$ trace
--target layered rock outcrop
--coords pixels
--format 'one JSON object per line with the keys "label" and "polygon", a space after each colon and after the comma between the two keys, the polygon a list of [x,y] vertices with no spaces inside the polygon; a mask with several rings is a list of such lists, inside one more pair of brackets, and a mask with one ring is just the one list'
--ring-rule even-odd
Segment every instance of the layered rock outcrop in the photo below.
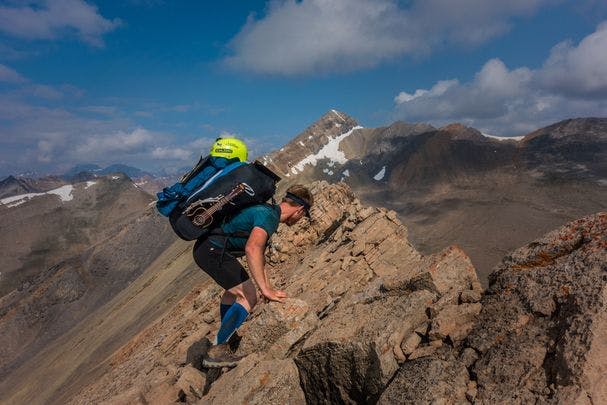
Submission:
{"label": "layered rock outcrop", "polygon": [[[247,355],[235,369],[222,371],[201,369],[200,359],[218,327],[219,288],[209,283],[190,294],[170,313],[158,321],[111,358],[111,370],[96,383],[83,390],[72,402],[161,402],[169,399],[189,402],[220,403],[239,401],[249,403],[376,402],[402,366],[413,359],[423,359],[447,346],[460,345],[480,309],[481,288],[469,259],[458,247],[452,247],[432,256],[422,256],[407,242],[407,231],[392,211],[362,206],[345,184],[329,185],[323,181],[312,185],[316,198],[312,223],[280,228],[273,238],[267,256],[269,271],[274,285],[287,291],[290,298],[284,303],[260,304],[239,331],[238,354]],[[466,374],[462,381],[464,392],[470,377]]]}
{"label": "layered rock outcrop", "polygon": [[201,358],[210,345],[218,326],[219,288],[208,282],[196,288],[176,307],[111,357],[107,374],[72,398],[72,403],[165,403],[176,401],[191,403],[430,403],[570,402],[597,403],[606,400],[606,353],[607,213],[578,220],[507,256],[492,276],[489,290],[484,294],[467,255],[455,245],[431,256],[423,256],[407,242],[407,231],[392,211],[362,206],[345,184],[313,183],[317,203],[312,211],[314,222],[289,228],[281,226],[267,253],[268,270],[274,285],[290,293],[285,303],[261,303],[239,331],[241,338],[232,342],[237,353],[246,356],[233,370],[210,370],[201,368]]}

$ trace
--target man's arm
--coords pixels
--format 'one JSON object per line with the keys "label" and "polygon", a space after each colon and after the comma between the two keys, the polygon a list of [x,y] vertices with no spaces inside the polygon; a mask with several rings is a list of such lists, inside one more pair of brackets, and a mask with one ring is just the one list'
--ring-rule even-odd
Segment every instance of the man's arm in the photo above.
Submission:
{"label": "man's arm", "polygon": [[268,236],[266,231],[260,227],[254,227],[249,237],[245,246],[245,251],[250,272],[253,278],[259,287],[263,296],[270,300],[282,302],[282,299],[287,297],[287,295],[284,291],[275,290],[271,287],[265,273],[265,258],[264,253]]}

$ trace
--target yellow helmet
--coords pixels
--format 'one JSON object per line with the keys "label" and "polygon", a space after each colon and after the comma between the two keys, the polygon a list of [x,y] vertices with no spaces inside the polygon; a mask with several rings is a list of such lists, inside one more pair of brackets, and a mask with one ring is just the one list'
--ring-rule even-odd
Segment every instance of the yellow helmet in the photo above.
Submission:
{"label": "yellow helmet", "polygon": [[242,162],[246,161],[248,157],[248,153],[246,145],[244,142],[236,138],[217,138],[215,142],[212,146],[210,151],[210,155],[217,157],[223,157],[228,159],[237,158]]}

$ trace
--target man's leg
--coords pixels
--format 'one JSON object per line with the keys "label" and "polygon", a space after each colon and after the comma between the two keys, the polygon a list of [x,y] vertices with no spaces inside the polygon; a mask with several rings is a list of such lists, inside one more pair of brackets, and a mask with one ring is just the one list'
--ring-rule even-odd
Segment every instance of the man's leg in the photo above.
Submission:
{"label": "man's leg", "polygon": [[225,290],[220,303],[220,321],[224,318],[226,313],[232,305],[236,300],[237,297],[229,291]]}
{"label": "man's leg", "polygon": [[217,344],[221,344],[227,342],[232,335],[242,324],[257,302],[257,296],[255,287],[250,279],[226,291],[227,292],[236,297],[236,301],[230,307],[222,318],[221,326],[217,334]]}

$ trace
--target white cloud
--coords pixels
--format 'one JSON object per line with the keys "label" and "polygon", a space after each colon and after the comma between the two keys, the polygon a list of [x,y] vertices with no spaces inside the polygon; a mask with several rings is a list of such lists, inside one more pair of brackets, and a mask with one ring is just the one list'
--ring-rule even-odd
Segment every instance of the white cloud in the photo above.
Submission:
{"label": "white cloud", "polygon": [[0,64],[0,82],[16,83],[20,83],[26,81],[26,79],[20,74],[14,70],[2,64]]}
{"label": "white cloud", "polygon": [[461,83],[457,80],[438,81],[431,89],[418,89],[412,94],[403,91],[395,97],[395,118],[416,121],[430,122],[440,126],[449,122],[458,121],[490,133],[513,135],[523,133],[565,118],[584,116],[607,116],[607,34],[607,24],[601,24],[595,32],[585,38],[576,46],[568,42],[557,45],[541,68],[535,70],[525,67],[510,70],[500,59],[489,60],[470,82]]}
{"label": "white cloud", "polygon": [[512,17],[530,15],[549,0],[514,0],[510,2],[481,0],[412,0],[406,3],[396,0],[288,0],[271,2],[265,16],[258,19],[251,15],[246,24],[230,44],[233,54],[223,61],[233,68],[260,73],[290,75],[332,71],[348,71],[375,66],[383,61],[404,55],[416,55],[431,52],[437,47],[453,44],[470,46],[480,44],[507,31]]}
{"label": "white cloud", "polygon": [[399,103],[409,102],[418,98],[425,96],[430,96],[434,97],[442,95],[451,87],[459,84],[458,80],[444,80],[436,83],[430,90],[418,89],[412,94],[404,92],[399,93],[395,98],[394,102]]}
{"label": "white cloud", "polygon": [[581,96],[596,96],[603,97],[607,96],[607,22],[600,24],[594,33],[586,37],[576,46],[570,41],[561,42],[552,49],[550,56],[541,70],[541,81],[544,86],[562,94]]}
{"label": "white cloud", "polygon": [[83,143],[75,147],[75,152],[76,156],[103,155],[118,153],[131,153],[142,152],[152,144],[155,136],[148,130],[141,128],[137,128],[130,132],[119,131],[106,135],[94,135],[90,137]]}
{"label": "white cloud", "polygon": [[152,157],[162,159],[181,160],[189,160],[193,158],[194,151],[178,147],[156,147],[152,152]]}
{"label": "white cloud", "polygon": [[81,40],[93,46],[103,46],[103,35],[113,30],[121,24],[119,19],[108,20],[98,13],[97,7],[82,0],[47,0],[30,3],[26,5],[0,6],[0,31],[13,36],[28,39],[54,39],[67,32],[76,32]]}

